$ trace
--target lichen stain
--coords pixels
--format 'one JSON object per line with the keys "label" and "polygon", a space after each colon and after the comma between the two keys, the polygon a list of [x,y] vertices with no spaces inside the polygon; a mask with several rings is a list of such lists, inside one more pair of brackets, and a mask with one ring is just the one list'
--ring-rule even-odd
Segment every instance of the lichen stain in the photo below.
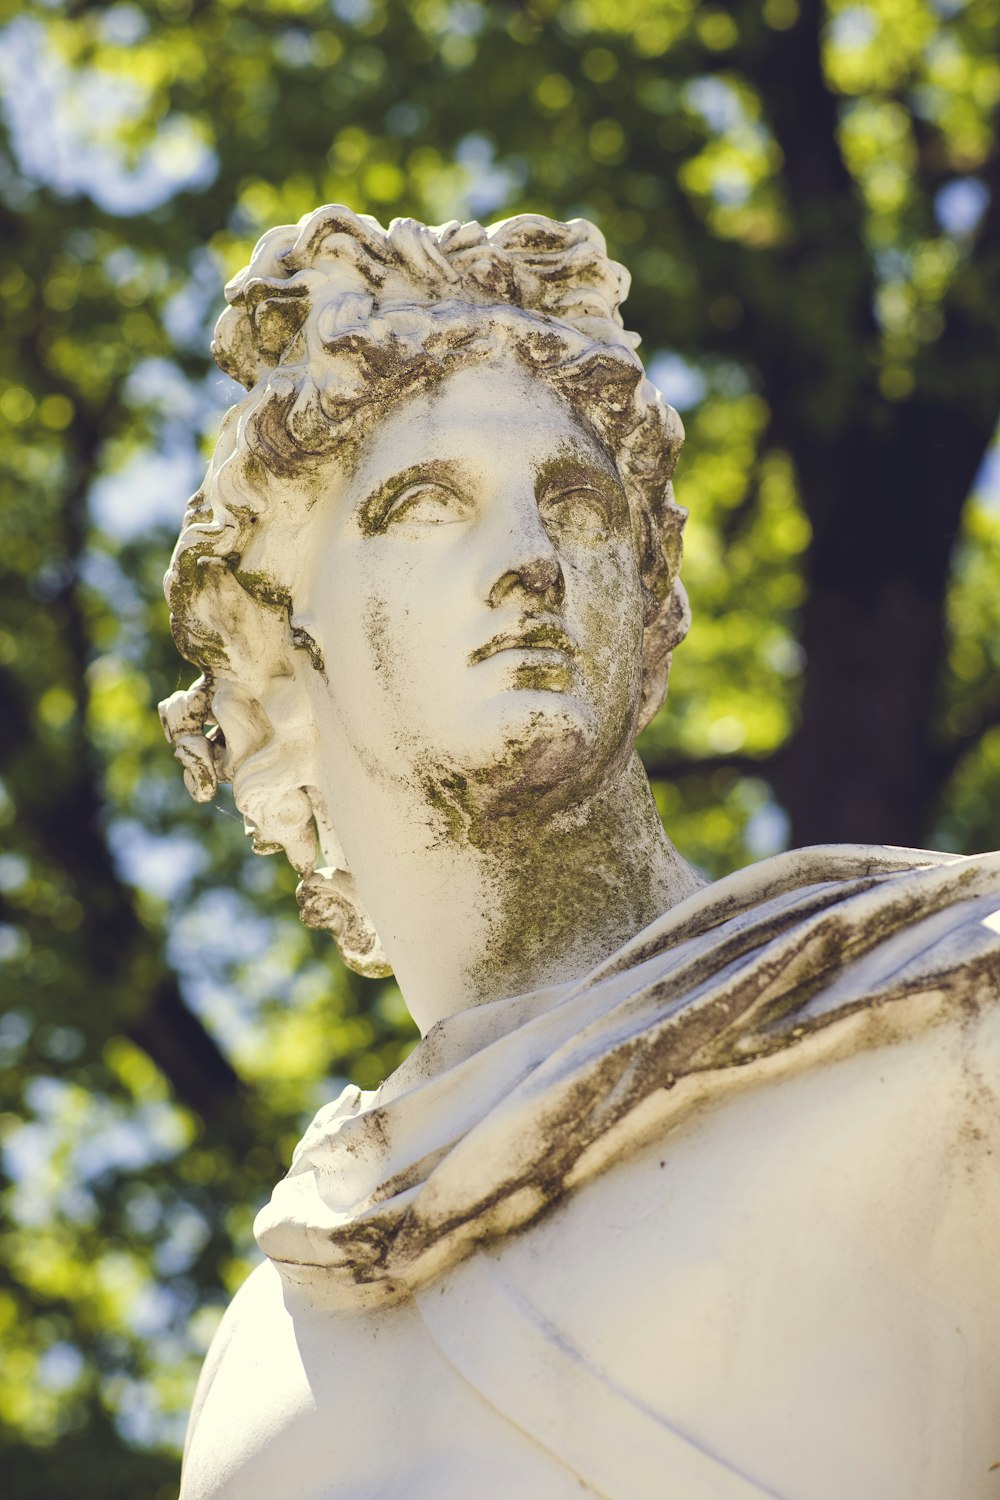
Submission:
{"label": "lichen stain", "polygon": [[[570,737],[556,747],[544,742],[536,748],[522,740],[513,743],[495,775],[501,789],[491,802],[476,778],[436,787],[449,820],[446,832],[480,852],[493,896],[483,951],[469,973],[470,992],[479,994],[520,993],[538,986],[540,966],[572,948],[581,935],[593,934],[595,962],[609,932],[625,933],[639,930],[658,914],[651,888],[654,850],[641,848],[654,837],[637,814],[625,832],[613,795],[614,783],[626,774],[637,781],[643,775],[636,761],[611,778],[611,786],[584,803],[552,811],[550,804],[578,779],[580,758],[588,752],[583,738]],[[636,857],[624,866],[616,857],[617,840],[630,836],[637,846]],[[572,879],[567,879],[567,860],[572,850]],[[640,795],[649,793],[643,777]]]}

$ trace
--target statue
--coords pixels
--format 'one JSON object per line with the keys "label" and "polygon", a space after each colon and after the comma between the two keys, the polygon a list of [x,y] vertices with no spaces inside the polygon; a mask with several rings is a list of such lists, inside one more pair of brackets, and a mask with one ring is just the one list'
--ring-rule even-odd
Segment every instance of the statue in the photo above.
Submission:
{"label": "statue", "polygon": [[266,1259],[233,1300],[206,1361],[189,1428],[182,1500],[347,1500],[457,1496],[709,1500],[983,1500],[1000,1495],[1000,1178],[1000,858],[843,845],[781,854],[710,885],[674,850],[659,822],[633,740],[664,699],[669,661],[688,624],[679,571],[683,517],[670,488],[682,425],[648,382],[618,310],[629,280],[591,224],[522,216],[494,226],[391,224],[328,206],[265,235],[228,293],[213,352],[250,393],[228,413],[204,488],[192,500],[166,583],[178,646],[204,675],[160,710],[192,795],[206,801],[228,780],[259,853],[284,850],[299,874],[302,919],[331,931],[346,961],[366,975],[395,973],[423,1037],[404,1065],[371,1094],[350,1088],[315,1118],[256,1227]]}

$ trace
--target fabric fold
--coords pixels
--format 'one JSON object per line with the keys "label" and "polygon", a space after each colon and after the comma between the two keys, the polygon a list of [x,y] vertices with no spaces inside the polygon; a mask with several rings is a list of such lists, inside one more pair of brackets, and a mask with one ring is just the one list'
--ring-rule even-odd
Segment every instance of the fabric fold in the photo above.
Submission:
{"label": "fabric fold", "polygon": [[967,858],[924,852],[835,845],[775,856],[707,887],[669,911],[579,982],[467,1011],[435,1028],[381,1090],[368,1094],[352,1088],[318,1114],[255,1228],[260,1246],[290,1279],[311,1282],[334,1304],[370,1304],[395,1298],[426,1284],[480,1244],[524,1227],[657,1131],[668,1132],[705,1096],[831,1060],[851,1047],[882,1045],[961,1008],[1000,999],[1000,902],[1000,853]]}

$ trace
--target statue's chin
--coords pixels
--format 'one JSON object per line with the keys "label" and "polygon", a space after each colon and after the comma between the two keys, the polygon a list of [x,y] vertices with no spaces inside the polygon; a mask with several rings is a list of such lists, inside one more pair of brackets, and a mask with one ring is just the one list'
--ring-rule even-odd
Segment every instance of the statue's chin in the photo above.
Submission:
{"label": "statue's chin", "polygon": [[467,808],[473,822],[488,827],[491,820],[517,818],[527,821],[571,808],[614,778],[628,757],[633,737],[624,727],[600,724],[592,706],[569,696],[547,692],[514,693],[494,725],[493,749],[486,753],[485,746],[459,777],[466,785]]}

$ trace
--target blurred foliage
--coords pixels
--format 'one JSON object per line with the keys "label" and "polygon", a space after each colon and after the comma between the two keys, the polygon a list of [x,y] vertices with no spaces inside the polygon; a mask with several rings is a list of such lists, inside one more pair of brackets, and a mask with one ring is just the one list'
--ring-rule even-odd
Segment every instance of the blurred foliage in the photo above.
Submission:
{"label": "blurred foliage", "polygon": [[170,642],[159,586],[172,535],[232,390],[205,355],[222,288],[262,230],[332,199],[381,216],[494,218],[524,210],[593,217],[635,276],[628,320],[690,429],[678,487],[690,510],[686,572],[696,622],[676,661],[669,706],[642,738],[661,813],[682,849],[714,875],[804,837],[884,838],[970,850],[1000,843],[1000,465],[991,450],[1000,404],[999,0],[754,0],[725,6],[674,0],[137,0],[116,4],[0,0],[0,289],[7,332],[0,349],[0,915],[3,1216],[0,1232],[0,1466],[5,1497],[176,1495],[176,1451],[199,1362],[223,1306],[253,1258],[251,1224],[310,1112],[348,1078],[370,1087],[398,1063],[414,1037],[395,986],[356,980],[295,917],[290,872],[249,855],[232,805],[191,806],[155,722],[154,703],[188,677]]}

